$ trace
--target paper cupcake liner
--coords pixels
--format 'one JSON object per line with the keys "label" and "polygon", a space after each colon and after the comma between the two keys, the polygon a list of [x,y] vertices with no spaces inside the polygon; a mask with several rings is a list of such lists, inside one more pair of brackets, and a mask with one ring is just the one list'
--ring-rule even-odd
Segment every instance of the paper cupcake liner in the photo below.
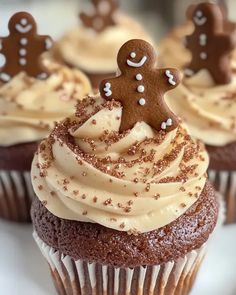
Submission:
{"label": "paper cupcake liner", "polygon": [[225,213],[226,217],[225,220],[227,224],[234,223],[236,222],[236,171],[220,171],[210,170],[209,173],[209,178],[210,180],[213,184],[215,188],[223,197],[225,204]]}
{"label": "paper cupcake liner", "polygon": [[22,172],[11,170],[12,171],[0,170],[0,217],[9,220],[19,222],[26,222],[30,221],[30,209],[32,201],[34,194],[31,182],[30,173],[29,171]]}
{"label": "paper cupcake liner", "polygon": [[81,260],[76,261],[69,256],[63,255],[58,251],[47,245],[39,238],[35,231],[33,235],[43,255],[46,259],[49,265],[55,286],[59,295],[147,295],[188,295],[194,282],[200,266],[205,254],[206,248],[205,243],[200,249],[189,252],[186,256],[175,261],[153,266],[129,268],[115,268],[111,266],[102,265],[98,263],[91,263]]}

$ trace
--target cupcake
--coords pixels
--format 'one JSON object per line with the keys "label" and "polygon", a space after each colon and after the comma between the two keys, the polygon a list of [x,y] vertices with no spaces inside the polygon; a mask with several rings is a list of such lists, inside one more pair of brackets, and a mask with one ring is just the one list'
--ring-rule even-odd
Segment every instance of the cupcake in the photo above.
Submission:
{"label": "cupcake", "polygon": [[30,179],[30,170],[34,152],[36,151],[38,142],[48,135],[53,128],[56,121],[60,120],[72,113],[78,99],[89,93],[91,87],[88,79],[80,71],[70,69],[64,66],[45,61],[45,66],[39,60],[39,55],[45,51],[45,43],[51,41],[48,36],[38,36],[36,30],[36,24],[32,16],[25,12],[21,12],[14,15],[9,22],[10,35],[2,39],[2,49],[1,53],[5,56],[6,61],[0,72],[0,184],[0,216],[7,219],[15,221],[28,221],[30,218],[30,209],[31,201],[34,195]]}
{"label": "cupcake", "polygon": [[174,69],[159,69],[155,67],[156,55],[152,46],[144,40],[130,40],[119,50],[118,59],[120,76],[103,81],[100,87],[100,94],[94,97],[87,97],[77,105],[75,116],[66,119],[57,125],[51,135],[40,144],[33,161],[31,175],[34,189],[37,196],[33,203],[31,212],[34,228],[34,237],[42,253],[48,262],[58,294],[68,295],[107,294],[124,294],[128,295],[149,294],[189,294],[205,253],[207,241],[215,227],[219,211],[214,189],[207,179],[208,156],[201,141],[192,139],[177,117],[169,110],[164,101],[164,92],[174,89],[179,83],[178,71]]}
{"label": "cupcake", "polygon": [[[207,150],[210,156],[210,177],[216,188],[225,197],[227,213],[227,222],[236,222],[236,189],[235,178],[236,162],[235,158],[236,140],[236,103],[235,99],[236,83],[236,76],[234,66],[232,59],[232,52],[235,48],[236,43],[234,31],[223,30],[225,22],[222,11],[218,5],[210,3],[203,3],[196,6],[192,14],[192,18],[195,29],[193,33],[187,37],[187,47],[192,56],[191,62],[182,69],[185,74],[181,85],[175,90],[167,96],[167,101],[171,109],[182,118],[184,122],[188,127],[192,136],[203,141],[206,145]],[[205,24],[199,25],[202,21]]]}
{"label": "cupcake", "polygon": [[52,56],[72,67],[78,68],[87,74],[94,88],[98,88],[101,80],[107,77],[115,75],[117,69],[116,58],[119,49],[127,40],[134,38],[143,38],[150,41],[151,39],[141,26],[141,25],[129,17],[122,14],[118,11],[118,4],[116,0],[93,0],[93,10],[87,13],[81,13],[80,16],[81,21],[80,25],[70,31],[56,43],[52,51]]}

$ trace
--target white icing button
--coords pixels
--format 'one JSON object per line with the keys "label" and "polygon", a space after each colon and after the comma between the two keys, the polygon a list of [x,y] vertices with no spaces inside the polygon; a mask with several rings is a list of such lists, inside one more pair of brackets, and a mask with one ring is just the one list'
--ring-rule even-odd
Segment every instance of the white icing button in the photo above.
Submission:
{"label": "white icing button", "polygon": [[136,57],[136,53],[134,52],[133,51],[130,55],[131,58],[135,58]]}
{"label": "white icing button", "polygon": [[137,74],[136,76],[136,80],[141,81],[143,78],[141,74]]}
{"label": "white icing button", "polygon": [[100,17],[96,17],[93,21],[93,26],[98,29],[101,29],[104,23],[103,19]]}
{"label": "white icing button", "polygon": [[20,65],[24,66],[25,65],[27,64],[27,60],[24,58],[20,58],[19,61]]}
{"label": "white icing button", "polygon": [[20,40],[20,44],[24,46],[28,44],[28,42],[27,38],[21,38]]}
{"label": "white icing button", "polygon": [[21,48],[19,51],[19,55],[22,56],[26,56],[27,52],[28,51],[24,48]]}
{"label": "white icing button", "polygon": [[139,85],[141,86],[138,86],[137,90],[139,93],[143,93],[145,91],[145,87],[143,85]]}
{"label": "white icing button", "polygon": [[140,98],[142,99],[139,99],[139,103],[142,107],[143,106],[146,104],[146,100],[144,98]]}
{"label": "white icing button", "polygon": [[200,34],[199,38],[200,44],[201,46],[205,46],[207,43],[207,35],[205,34]]}
{"label": "white icing button", "polygon": [[207,59],[207,53],[205,52],[201,52],[200,54],[200,58],[204,60]]}

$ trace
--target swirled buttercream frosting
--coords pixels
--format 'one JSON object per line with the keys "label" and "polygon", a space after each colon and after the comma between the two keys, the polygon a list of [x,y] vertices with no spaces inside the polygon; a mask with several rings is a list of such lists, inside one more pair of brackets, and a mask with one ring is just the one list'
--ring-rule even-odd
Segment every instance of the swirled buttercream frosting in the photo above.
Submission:
{"label": "swirled buttercream frosting", "polygon": [[171,93],[166,94],[166,101],[171,109],[178,115],[180,116],[187,125],[190,131],[191,135],[203,141],[205,144],[215,146],[223,146],[236,141],[236,75],[234,74],[230,84],[222,85],[215,85],[208,71],[206,70],[202,70],[190,78],[184,78],[181,85]]}
{"label": "swirled buttercream frosting", "polygon": [[88,97],[78,104],[75,116],[67,119],[57,125],[49,137],[40,144],[32,165],[32,180],[35,192],[40,200],[50,212],[59,217],[64,219],[96,223],[119,231],[136,232],[147,232],[164,226],[174,221],[188,210],[198,199],[206,183],[206,172],[209,161],[206,151],[200,141],[192,139],[184,127],[180,124],[178,128],[168,133],[161,131],[157,132],[144,122],[139,122],[130,130],[119,134],[119,129],[122,113],[122,107],[120,103],[114,101],[108,102],[98,96],[94,98]]}
{"label": "swirled buttercream frosting", "polygon": [[119,49],[125,42],[131,39],[144,39],[151,42],[151,39],[141,26],[141,25],[129,17],[122,15],[116,15],[117,21],[117,25],[108,27],[100,33],[81,25],[70,31],[60,40],[58,41],[53,50],[63,61],[72,66],[83,70],[89,73],[114,73],[117,69],[116,57]]}
{"label": "swirled buttercream frosting", "polygon": [[0,84],[0,146],[7,146],[40,140],[47,136],[54,127],[55,122],[60,120],[72,114],[77,101],[86,95],[91,92],[91,86],[86,76],[78,70],[73,70],[63,66],[49,62],[45,62],[51,74],[46,80],[41,80],[33,78],[22,72],[6,83]]}

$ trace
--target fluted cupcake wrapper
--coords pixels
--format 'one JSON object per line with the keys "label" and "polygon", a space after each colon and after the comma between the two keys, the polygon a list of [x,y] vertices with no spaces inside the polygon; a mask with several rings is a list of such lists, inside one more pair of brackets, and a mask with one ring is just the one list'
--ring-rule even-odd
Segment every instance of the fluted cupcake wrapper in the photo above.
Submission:
{"label": "fluted cupcake wrapper", "polygon": [[12,170],[10,171],[4,170],[0,170],[0,217],[9,220],[19,222],[30,222],[30,208],[34,194],[31,182],[30,173],[29,171],[16,171]]}
{"label": "fluted cupcake wrapper", "polygon": [[210,170],[209,173],[209,178],[212,183],[215,187],[215,188],[223,197],[225,203],[225,207],[226,223],[235,223],[236,221],[236,171],[222,171]]}
{"label": "fluted cupcake wrapper", "polygon": [[49,265],[54,283],[57,290],[58,294],[63,295],[149,295],[188,295],[196,278],[197,273],[205,254],[206,248],[205,244],[199,249],[190,252],[183,258],[160,265],[130,268],[117,268],[110,266],[102,265],[98,263],[88,263],[87,261],[79,260],[76,261],[72,258],[63,254],[44,243],[38,236],[35,231],[33,235],[43,255],[46,259]]}

